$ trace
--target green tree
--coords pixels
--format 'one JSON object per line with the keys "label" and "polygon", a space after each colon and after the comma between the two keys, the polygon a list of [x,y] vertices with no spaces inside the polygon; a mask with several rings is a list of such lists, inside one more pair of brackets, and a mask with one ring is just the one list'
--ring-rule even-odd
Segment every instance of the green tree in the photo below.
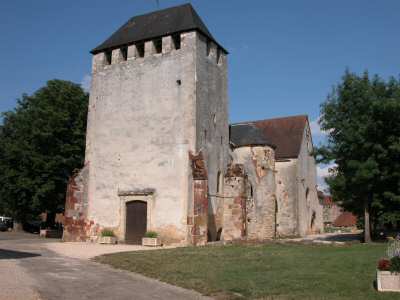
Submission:
{"label": "green tree", "polygon": [[360,76],[346,71],[341,83],[336,86],[321,107],[321,113],[320,124],[322,129],[328,132],[328,142],[317,150],[317,157],[319,162],[333,162],[337,164],[327,181],[334,199],[340,200],[344,208],[355,213],[364,220],[364,238],[366,242],[371,241],[371,224],[386,223],[390,222],[396,224],[400,221],[400,81],[393,78],[386,81],[376,75],[371,79],[367,72]]}
{"label": "green tree", "polygon": [[18,221],[22,222],[45,211],[52,213],[63,210],[64,206],[67,181],[73,170],[82,167],[84,156],[86,123],[88,102],[88,96],[79,85],[70,82],[58,80],[51,80],[43,87],[30,96],[24,94],[14,110],[3,113],[3,124],[0,128],[0,208],[10,214]]}

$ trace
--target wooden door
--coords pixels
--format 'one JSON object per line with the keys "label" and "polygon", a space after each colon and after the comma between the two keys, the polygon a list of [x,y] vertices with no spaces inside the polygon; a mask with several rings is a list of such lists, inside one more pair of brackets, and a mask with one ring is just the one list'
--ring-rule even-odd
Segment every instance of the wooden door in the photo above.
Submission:
{"label": "wooden door", "polygon": [[129,244],[141,244],[142,237],[145,235],[147,227],[147,203],[142,201],[132,201],[126,203],[126,227],[125,242]]}

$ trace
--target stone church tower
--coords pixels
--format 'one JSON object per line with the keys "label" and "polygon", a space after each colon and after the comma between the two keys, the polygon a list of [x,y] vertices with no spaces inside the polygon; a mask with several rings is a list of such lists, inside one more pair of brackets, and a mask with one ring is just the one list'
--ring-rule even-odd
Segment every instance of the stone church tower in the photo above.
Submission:
{"label": "stone church tower", "polygon": [[[193,234],[207,237],[205,232],[193,228],[196,222],[193,218],[196,210],[194,176],[199,176],[207,170],[208,187],[202,192],[210,194],[210,202],[204,205],[202,213],[214,215],[217,209],[217,195],[223,191],[223,173],[227,163],[229,150],[228,100],[227,95],[227,52],[213,37],[190,4],[187,4],[132,18],[93,51],[92,79],[88,118],[85,167],[69,186],[70,204],[67,200],[64,240],[86,240],[92,236],[97,236],[102,228],[112,229],[120,241],[138,243],[146,230],[158,231],[165,243],[181,242],[192,242]],[[194,164],[200,165],[205,163],[196,174]],[[77,209],[75,202],[81,203]]]}
{"label": "stone church tower", "polygon": [[322,228],[322,208],[318,200],[316,186],[315,161],[312,155],[312,140],[307,116],[296,116],[238,123],[229,125],[228,118],[227,74],[227,52],[214,38],[190,4],[187,4],[132,18],[93,51],[93,62],[86,142],[85,166],[70,179],[67,190],[63,239],[67,241],[79,241],[96,240],[103,229],[113,230],[119,242],[140,243],[146,231],[156,231],[164,244],[174,243],[200,245],[209,241],[260,240],[320,232]]}

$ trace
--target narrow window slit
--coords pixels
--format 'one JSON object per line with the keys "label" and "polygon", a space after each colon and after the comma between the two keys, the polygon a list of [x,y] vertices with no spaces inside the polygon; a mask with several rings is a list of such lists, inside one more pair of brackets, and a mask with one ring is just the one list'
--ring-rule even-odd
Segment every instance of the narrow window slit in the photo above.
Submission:
{"label": "narrow window slit", "polygon": [[174,47],[175,50],[179,50],[181,47],[181,37],[179,32],[178,34],[176,34],[172,35],[172,39]]}
{"label": "narrow window slit", "polygon": [[162,53],[162,39],[160,38],[153,40],[153,44],[155,49],[155,53],[160,54],[158,53]]}
{"label": "narrow window slit", "polygon": [[211,50],[211,41],[209,40],[208,39],[206,44],[207,48],[207,56],[210,56]]}
{"label": "narrow window slit", "polygon": [[124,47],[123,47],[120,49],[121,55],[123,61],[126,61],[128,56],[128,47],[126,46]]}
{"label": "narrow window slit", "polygon": [[137,56],[142,58],[143,56],[144,58],[145,48],[144,43],[140,43],[136,44],[136,46]]}
{"label": "narrow window slit", "polygon": [[107,65],[111,65],[112,59],[112,51],[106,51],[105,54],[105,64]]}
{"label": "narrow window slit", "polygon": [[220,64],[221,60],[221,50],[218,46],[217,53],[217,64]]}
{"label": "narrow window slit", "polygon": [[223,184],[222,181],[221,171],[218,171],[217,176],[217,193],[220,193],[221,192],[222,184]]}

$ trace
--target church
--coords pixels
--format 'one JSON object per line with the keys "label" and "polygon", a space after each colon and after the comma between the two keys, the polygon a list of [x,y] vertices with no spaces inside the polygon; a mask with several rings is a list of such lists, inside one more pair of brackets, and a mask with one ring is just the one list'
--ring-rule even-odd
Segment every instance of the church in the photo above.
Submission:
{"label": "church", "polygon": [[228,105],[228,52],[213,36],[190,4],[185,4],[132,18],[101,44],[92,50],[92,74],[86,140],[85,165],[70,178],[67,190],[63,241],[95,241],[103,229],[112,230],[121,243],[139,244],[147,231],[156,231],[164,244],[201,245],[214,241],[263,240],[286,237],[302,236],[323,231],[322,206],[318,199],[316,181],[316,165],[312,154],[313,147],[308,117],[303,115],[229,124]]}

